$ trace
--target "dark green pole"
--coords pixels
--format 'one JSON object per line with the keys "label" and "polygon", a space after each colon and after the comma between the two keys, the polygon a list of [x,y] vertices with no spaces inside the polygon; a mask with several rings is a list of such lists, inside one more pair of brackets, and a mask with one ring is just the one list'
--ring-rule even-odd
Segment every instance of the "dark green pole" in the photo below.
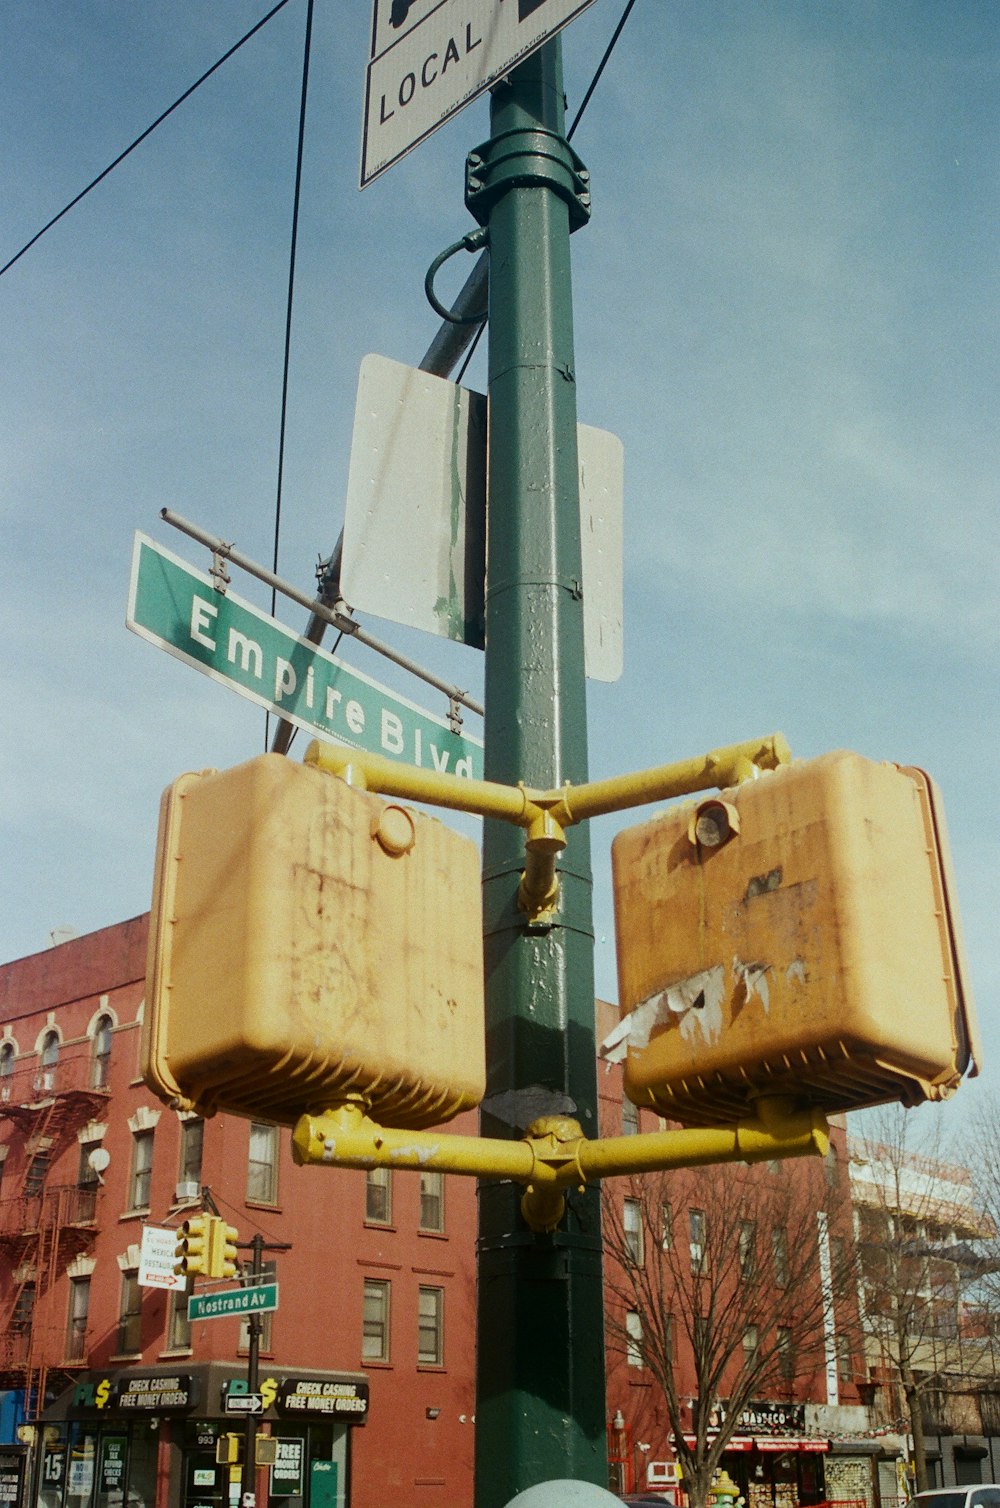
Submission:
{"label": "dark green pole", "polygon": [[[556,38],[520,65],[492,94],[491,139],[468,159],[467,204],[489,233],[489,513],[487,569],[485,766],[487,778],[547,788],[588,778],[575,386],[569,234],[589,216],[588,177],[565,140],[560,41]],[[599,1191],[570,1194],[566,1216],[553,1234],[533,1234],[520,1216],[518,1186],[483,1183],[480,1198],[476,1508],[501,1508],[521,1490],[548,1479],[569,1478],[607,1485]],[[541,1115],[569,1114],[592,1136],[597,1132],[591,873],[587,827],[574,828],[559,867],[562,899],[550,923],[532,927],[517,907],[516,894],[524,860],[523,835],[511,826],[487,821],[484,839],[484,941],[486,969],[488,1086],[482,1128],[490,1136],[518,1136]]]}

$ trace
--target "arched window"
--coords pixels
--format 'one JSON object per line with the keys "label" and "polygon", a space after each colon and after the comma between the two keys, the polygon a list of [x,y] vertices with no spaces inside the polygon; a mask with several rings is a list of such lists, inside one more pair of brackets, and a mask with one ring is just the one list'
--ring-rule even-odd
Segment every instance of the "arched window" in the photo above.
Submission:
{"label": "arched window", "polygon": [[[8,1081],[13,1074],[16,1055],[16,1050],[13,1043],[9,1040],[3,1042],[0,1046],[0,1081]],[[11,1085],[6,1082],[0,1082],[0,1099],[6,1101],[10,1099]]]}
{"label": "arched window", "polygon": [[53,1090],[56,1085],[56,1077],[60,1046],[60,1040],[57,1030],[51,1029],[44,1037],[41,1050],[41,1064],[40,1087],[46,1090]]}
{"label": "arched window", "polygon": [[106,1014],[98,1018],[93,1034],[92,1046],[91,1086],[96,1089],[102,1089],[108,1086],[109,1078],[112,1040],[112,1018]]}

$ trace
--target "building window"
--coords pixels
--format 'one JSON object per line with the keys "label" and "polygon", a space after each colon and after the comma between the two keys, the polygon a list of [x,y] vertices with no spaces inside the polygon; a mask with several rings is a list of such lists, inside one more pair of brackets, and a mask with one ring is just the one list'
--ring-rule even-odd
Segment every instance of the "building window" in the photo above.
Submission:
{"label": "building window", "polygon": [[444,1290],[437,1287],[421,1287],[419,1289],[418,1348],[418,1364],[438,1366],[443,1365],[443,1322]]}
{"label": "building window", "polygon": [[786,1231],[780,1227],[772,1230],[771,1237],[773,1264],[775,1283],[782,1288],[788,1287],[789,1279],[789,1267]]}
{"label": "building window", "polygon": [[752,1278],[754,1274],[756,1262],[756,1228],[754,1220],[741,1220],[739,1234],[739,1265],[741,1278],[745,1280]]}
{"label": "building window", "polygon": [[24,1191],[27,1196],[32,1197],[40,1195],[43,1189],[51,1161],[51,1151],[45,1147],[33,1152],[25,1174]]}
{"label": "building window", "polygon": [[663,1203],[661,1207],[661,1250],[668,1251],[672,1246],[672,1211],[669,1204]]}
{"label": "building window", "polygon": [[824,1158],[824,1171],[827,1184],[831,1188],[835,1188],[838,1180],[838,1169],[837,1150],[831,1143]]}
{"label": "building window", "polygon": [[692,1208],[689,1212],[689,1232],[691,1272],[699,1275],[703,1271],[706,1224],[704,1212]]}
{"label": "building window", "polygon": [[641,1317],[637,1311],[627,1311],[625,1318],[627,1365],[633,1367],[641,1368],[643,1364],[642,1342],[643,1332]]}
{"label": "building window", "polygon": [[138,1354],[141,1350],[141,1290],[138,1283],[138,1272],[134,1270],[123,1272],[122,1281],[117,1343],[117,1352],[121,1355]]}
{"label": "building window", "polygon": [[444,1231],[444,1175],[440,1172],[424,1170],[420,1175],[420,1203],[419,1230],[439,1233]]}
{"label": "building window", "polygon": [[637,1134],[639,1130],[639,1114],[638,1107],[625,1096],[622,1103],[622,1130],[624,1135]]}
{"label": "building window", "polygon": [[838,1335],[836,1340],[838,1381],[846,1383],[852,1382],[854,1375],[853,1358],[850,1337],[846,1335]]}
{"label": "building window", "polygon": [[97,1022],[92,1039],[91,1086],[96,1089],[102,1089],[108,1086],[109,1080],[112,1040],[112,1018],[107,1015],[102,1015]]}
{"label": "building window", "polygon": [[100,1180],[98,1172],[92,1161],[92,1156],[101,1146],[101,1142],[93,1141],[81,1143],[77,1183],[77,1197],[76,1220],[81,1223],[92,1223],[96,1217],[97,1192],[100,1185]]}
{"label": "building window", "polygon": [[674,1323],[672,1314],[668,1314],[663,1317],[663,1336],[664,1360],[670,1363],[674,1362]]}
{"label": "building window", "polygon": [[185,1186],[182,1194],[180,1186],[177,1191],[177,1198],[197,1198],[200,1191],[202,1171],[204,1135],[204,1122],[201,1118],[193,1117],[180,1121],[180,1151],[178,1173],[178,1184]]}
{"label": "building window", "polygon": [[188,1317],[188,1299],[193,1289],[193,1280],[189,1277],[183,1290],[170,1292],[167,1331],[167,1340],[168,1350],[189,1350],[191,1346],[191,1327]]}
{"label": "building window", "polygon": [[16,1333],[24,1333],[31,1328],[33,1316],[36,1292],[34,1280],[23,1283],[17,1294],[11,1318],[11,1330]]}
{"label": "building window", "polygon": [[364,1283],[362,1361],[388,1361],[389,1355],[390,1285],[388,1281],[366,1279]]}
{"label": "building window", "polygon": [[86,1355],[86,1342],[91,1280],[89,1276],[70,1279],[69,1306],[65,1354],[68,1361],[83,1361]]}
{"label": "building window", "polygon": [[[257,1316],[259,1327],[259,1349],[266,1352],[272,1350],[272,1330],[273,1312],[264,1312]],[[249,1349],[250,1329],[249,1316],[241,1320],[238,1349],[245,1354]],[[262,1262],[262,1282],[276,1282],[277,1272],[276,1261],[273,1259]]]}
{"label": "building window", "polygon": [[132,1168],[130,1187],[130,1210],[149,1210],[153,1153],[153,1130],[145,1130],[133,1133],[133,1145]]}
{"label": "building window", "polygon": [[758,1329],[756,1325],[750,1325],[745,1328],[743,1335],[744,1364],[750,1366],[754,1364],[758,1357],[759,1339]]}
{"label": "building window", "polygon": [[273,1124],[253,1121],[250,1126],[247,1189],[247,1200],[274,1205],[277,1200],[278,1127]]}
{"label": "building window", "polygon": [[391,1170],[383,1167],[376,1167],[368,1170],[366,1181],[366,1194],[365,1217],[368,1222],[387,1225],[391,1224],[392,1214],[392,1197]]}
{"label": "building window", "polygon": [[779,1374],[784,1381],[791,1382],[795,1375],[795,1358],[792,1332],[789,1327],[777,1326],[777,1348],[779,1368]]}
{"label": "building window", "polygon": [[5,1103],[11,1099],[11,1085],[7,1082],[13,1074],[16,1055],[16,1051],[13,1043],[7,1040],[0,1047],[0,1097]]}
{"label": "building window", "polygon": [[623,1226],[624,1250],[628,1261],[637,1267],[643,1265],[643,1237],[641,1204],[639,1199],[626,1197],[623,1202]]}
{"label": "building window", "polygon": [[38,1087],[44,1090],[52,1090],[56,1088],[57,1073],[60,1045],[60,1039],[57,1031],[53,1029],[46,1033],[42,1043],[40,1058],[41,1070],[38,1081]]}

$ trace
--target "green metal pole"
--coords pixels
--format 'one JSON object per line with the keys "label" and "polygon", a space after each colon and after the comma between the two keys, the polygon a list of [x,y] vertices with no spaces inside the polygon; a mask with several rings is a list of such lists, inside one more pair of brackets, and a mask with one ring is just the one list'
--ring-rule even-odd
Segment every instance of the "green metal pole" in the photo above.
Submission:
{"label": "green metal pole", "polygon": [[[569,235],[590,213],[587,175],[565,140],[560,43],[557,38],[523,63],[493,92],[490,141],[468,158],[467,204],[490,234],[488,559],[487,563],[485,760],[487,779],[550,787],[588,778],[575,386]],[[607,1483],[600,1210],[598,1189],[570,1195],[563,1225],[551,1235],[532,1234],[520,1216],[517,1185],[482,1184],[480,1202],[476,1508],[502,1508],[522,1489],[557,1477]],[[524,843],[516,828],[487,820],[483,837],[488,1085],[481,1126],[487,1136],[516,1136],[542,1114],[570,1113],[590,1136],[597,1132],[591,873],[587,825],[573,830],[560,863],[561,901],[551,925],[531,927],[515,904]]]}

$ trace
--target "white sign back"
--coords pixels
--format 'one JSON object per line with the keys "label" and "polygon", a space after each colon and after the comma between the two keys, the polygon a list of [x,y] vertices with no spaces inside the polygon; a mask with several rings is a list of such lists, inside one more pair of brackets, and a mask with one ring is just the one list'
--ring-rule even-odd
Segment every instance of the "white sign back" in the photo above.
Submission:
{"label": "white sign back", "polygon": [[360,185],[365,186],[584,10],[594,0],[373,0],[371,55],[367,70]]}

